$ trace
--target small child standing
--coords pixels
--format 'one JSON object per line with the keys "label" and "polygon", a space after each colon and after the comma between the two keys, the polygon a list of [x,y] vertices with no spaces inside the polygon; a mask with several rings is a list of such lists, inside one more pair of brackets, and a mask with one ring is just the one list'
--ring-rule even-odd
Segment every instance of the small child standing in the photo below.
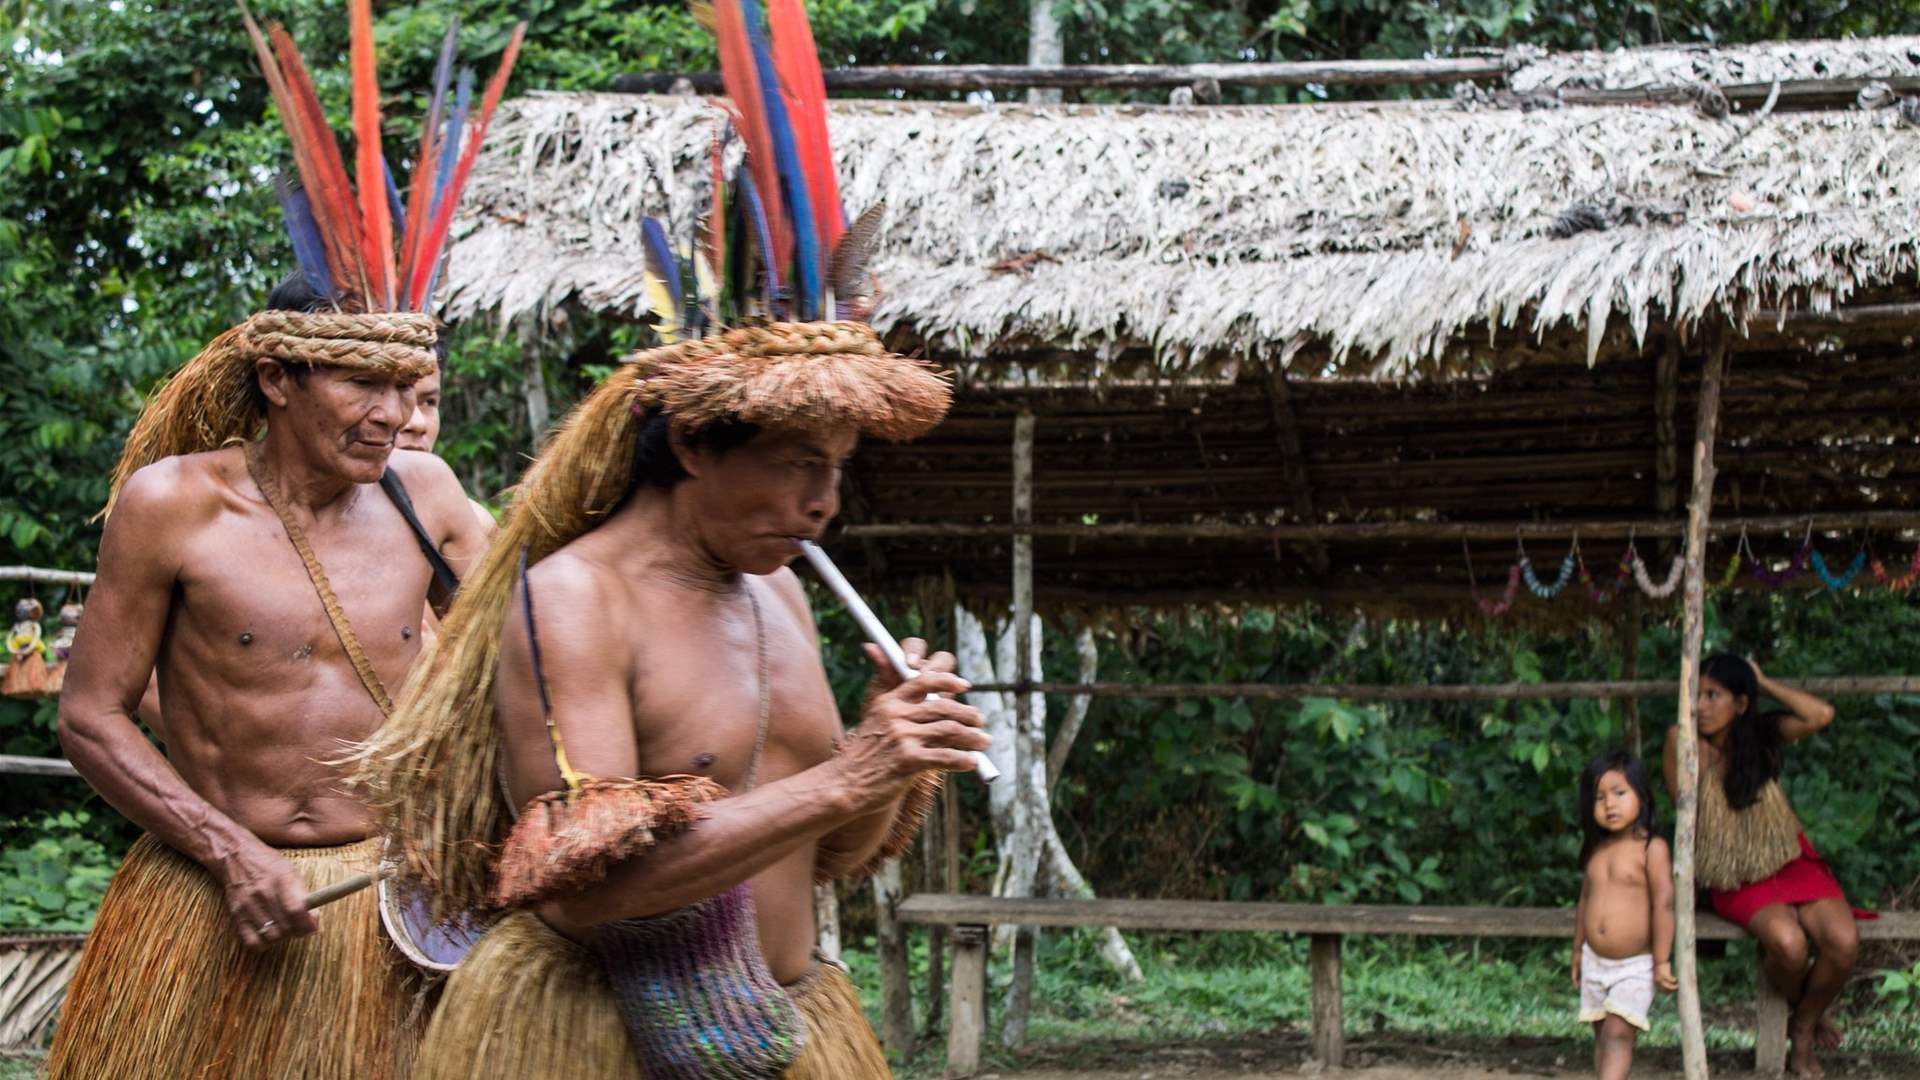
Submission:
{"label": "small child standing", "polygon": [[1655,833],[1653,796],[1644,764],[1632,754],[1620,750],[1599,756],[1587,765],[1580,778],[1579,810],[1585,839],[1580,855],[1584,876],[1573,945],[1572,978],[1580,993],[1579,1021],[1595,1025],[1595,1071],[1602,1080],[1624,1080],[1629,1076],[1636,1032],[1645,1031],[1656,985],[1669,993],[1678,987],[1669,962],[1674,932],[1672,867],[1668,844]]}

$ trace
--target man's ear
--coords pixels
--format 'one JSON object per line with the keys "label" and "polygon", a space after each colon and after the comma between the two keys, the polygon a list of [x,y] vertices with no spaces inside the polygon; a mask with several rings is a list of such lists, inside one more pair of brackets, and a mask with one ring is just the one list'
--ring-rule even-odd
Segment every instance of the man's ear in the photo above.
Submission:
{"label": "man's ear", "polygon": [[288,387],[294,380],[286,368],[277,360],[265,356],[256,360],[256,378],[262,394],[272,406],[284,408],[289,404]]}
{"label": "man's ear", "polygon": [[680,431],[670,429],[668,436],[669,446],[682,470],[690,477],[699,477],[704,467],[705,454],[699,449],[689,445]]}

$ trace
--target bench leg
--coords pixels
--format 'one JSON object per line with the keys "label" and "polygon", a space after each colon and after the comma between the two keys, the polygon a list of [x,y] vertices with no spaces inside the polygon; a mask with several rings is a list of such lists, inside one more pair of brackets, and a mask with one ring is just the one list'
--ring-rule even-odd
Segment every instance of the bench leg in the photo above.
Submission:
{"label": "bench leg", "polygon": [[978,925],[955,926],[952,935],[953,952],[951,969],[947,1077],[970,1077],[978,1070],[982,1042],[986,1026],[986,989],[987,927]]}
{"label": "bench leg", "polygon": [[1778,1076],[1784,1073],[1787,1054],[1787,1030],[1790,1012],[1788,1002],[1775,989],[1766,974],[1762,950],[1756,942],[1757,969],[1755,1062],[1754,1069],[1761,1075]]}
{"label": "bench leg", "polygon": [[1310,955],[1312,1017],[1311,1022],[1313,1058],[1326,1068],[1338,1068],[1343,1065],[1344,1053],[1343,1008],[1340,973],[1342,936],[1335,934],[1316,934],[1311,936]]}

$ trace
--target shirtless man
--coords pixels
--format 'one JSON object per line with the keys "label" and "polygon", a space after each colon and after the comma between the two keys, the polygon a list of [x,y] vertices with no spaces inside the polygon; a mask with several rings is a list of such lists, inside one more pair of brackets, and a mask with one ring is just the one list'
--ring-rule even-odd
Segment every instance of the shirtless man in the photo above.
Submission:
{"label": "shirtless man", "polygon": [[[744,365],[749,387],[733,401],[793,392],[764,410],[684,423],[658,405],[666,397],[703,416],[704,372],[789,331],[776,324],[640,355],[583,402],[535,464],[443,647],[443,660],[470,633],[500,634],[497,674],[484,660],[435,668],[366,753],[410,859],[471,905],[489,899],[519,908],[486,935],[451,978],[421,1052],[424,1077],[705,1075],[674,1069],[688,1022],[758,1054],[740,1073],[861,1080],[891,1075],[844,971],[814,957],[813,881],[852,874],[906,847],[944,772],[972,769],[971,752],[989,743],[948,655],[905,643],[919,674],[902,684],[870,649],[876,670],[856,729],[843,731],[803,589],[787,566],[837,513],[840,470],[862,431],[898,439],[923,432],[945,412],[946,387],[915,361],[884,354],[867,328],[821,323],[793,335],[809,348],[786,367]],[[480,833],[505,828],[505,808],[475,816],[471,774],[452,762],[497,759],[519,816],[494,881],[436,821],[471,821]],[[840,406],[808,395],[806,365],[818,363],[820,382],[855,387]],[[721,974],[702,985],[753,988],[745,1000],[714,1001],[687,973]],[[471,691],[492,678],[491,700]],[[526,544],[531,569],[515,569]]]}
{"label": "shirtless man", "polygon": [[[69,995],[48,1066],[53,1077],[226,1075],[380,1077],[405,1074],[418,1035],[408,971],[380,936],[370,891],[316,914],[303,907],[309,890],[372,868],[379,856],[368,807],[341,790],[341,771],[329,762],[382,722],[377,692],[400,687],[419,647],[419,623],[434,578],[417,534],[379,482],[388,467],[402,480],[426,536],[458,572],[478,555],[484,539],[456,479],[437,457],[392,453],[396,430],[414,413],[414,381],[433,367],[431,325],[424,316],[264,312],[220,337],[150,401],[119,469],[86,625],[76,642],[60,711],[61,743],[82,774],[121,812],[147,830],[116,874]],[[364,679],[324,606],[273,497],[303,535],[369,665]],[[164,757],[141,733],[132,716],[156,668],[166,744]],[[199,430],[179,435],[168,416],[202,416]],[[255,411],[220,409],[250,385]],[[265,438],[248,442],[264,418]]]}

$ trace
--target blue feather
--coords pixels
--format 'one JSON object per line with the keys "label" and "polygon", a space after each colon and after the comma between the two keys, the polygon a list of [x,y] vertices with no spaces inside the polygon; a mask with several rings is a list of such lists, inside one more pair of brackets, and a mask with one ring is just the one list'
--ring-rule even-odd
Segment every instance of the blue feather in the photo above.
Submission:
{"label": "blue feather", "polygon": [[[463,69],[460,74],[453,109],[447,121],[440,165],[435,176],[435,184],[427,221],[436,220],[453,175],[464,126],[470,106],[474,75],[472,69]],[[445,265],[440,252],[425,252],[426,257],[434,259],[436,264],[424,295],[423,303],[430,308],[432,296]]]}
{"label": "blue feather", "polygon": [[385,189],[392,221],[392,231],[396,238],[403,236],[406,227],[405,210],[390,165],[383,155],[381,160]]}
{"label": "blue feather", "polygon": [[[752,179],[750,171],[743,162],[736,174],[735,188],[738,193],[743,215],[754,239],[754,248],[759,254],[765,274],[765,299],[769,314],[773,314],[774,298],[778,283],[776,270],[772,265],[771,240],[764,207]],[[737,295],[744,298],[746,291],[744,282]]]}
{"label": "blue feather", "polygon": [[446,96],[450,83],[460,17],[456,13],[451,19],[436,66],[428,115],[428,124],[437,126],[443,114]]}
{"label": "blue feather", "polygon": [[822,296],[822,264],[818,235],[814,227],[812,203],[794,135],[756,0],[740,0],[746,29],[758,73],[767,124],[775,158],[775,168],[781,184],[781,196],[792,225],[795,267],[793,289],[798,317],[804,320],[819,318]]}
{"label": "blue feather", "polygon": [[657,218],[649,217],[642,221],[643,243],[647,268],[666,284],[676,312],[684,308],[685,295],[678,264],[664,226]]}
{"label": "blue feather", "polygon": [[321,299],[332,300],[338,295],[326,260],[324,243],[307,194],[282,174],[274,177],[274,186],[283,210],[283,217],[293,249],[296,261],[309,285]]}

